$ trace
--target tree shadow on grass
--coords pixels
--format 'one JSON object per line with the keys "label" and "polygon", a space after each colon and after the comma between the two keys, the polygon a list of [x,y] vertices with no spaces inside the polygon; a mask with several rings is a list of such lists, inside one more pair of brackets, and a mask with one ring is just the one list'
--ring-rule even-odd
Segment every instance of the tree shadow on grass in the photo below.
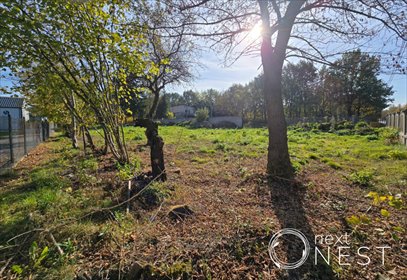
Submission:
{"label": "tree shadow on grass", "polygon": [[[298,230],[304,234],[309,242],[311,249],[307,260],[298,268],[285,270],[281,269],[280,280],[287,279],[291,280],[304,279],[319,279],[323,280],[338,279],[331,267],[319,259],[317,265],[314,264],[315,233],[309,223],[306,213],[304,202],[306,194],[306,187],[297,182],[279,182],[269,179],[268,184],[271,190],[271,205],[281,225],[281,229],[290,228]],[[281,242],[282,248],[276,249],[278,257],[284,260],[285,254],[285,261],[289,263],[294,263],[301,259],[303,250],[305,246],[298,237],[290,234],[281,238]],[[307,211],[312,211],[312,209],[307,209]]]}

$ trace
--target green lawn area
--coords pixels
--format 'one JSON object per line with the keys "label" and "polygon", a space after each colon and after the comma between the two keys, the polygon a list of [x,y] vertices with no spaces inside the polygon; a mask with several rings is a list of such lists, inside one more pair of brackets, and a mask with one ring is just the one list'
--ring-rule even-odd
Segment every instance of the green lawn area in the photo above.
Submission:
{"label": "green lawn area", "polygon": [[[0,187],[0,259],[7,261],[8,275],[41,279],[71,279],[84,271],[89,274],[101,268],[114,279],[119,279],[117,273],[127,273],[135,262],[143,264],[142,274],[155,275],[157,279],[189,279],[194,276],[201,276],[205,279],[214,279],[226,271],[232,271],[236,277],[267,275],[262,270],[268,262],[266,246],[270,236],[284,224],[267,197],[268,191],[263,179],[266,163],[268,133],[266,129],[192,129],[174,126],[162,126],[159,131],[165,142],[165,153],[169,179],[167,183],[152,183],[131,205],[131,211],[128,216],[124,207],[113,207],[126,199],[126,182],[122,181],[129,173],[149,171],[148,147],[144,146],[146,141],[143,128],[125,127],[126,136],[132,164],[118,167],[110,156],[95,157],[71,148],[69,139],[58,136],[41,145],[18,165],[15,171],[2,177]],[[386,241],[396,245],[403,241],[405,222],[405,206],[398,210],[384,206],[391,214],[385,222],[380,216],[381,207],[373,206],[369,213],[369,225],[353,221],[343,224],[351,216],[360,217],[371,204],[371,198],[364,197],[370,192],[376,192],[380,195],[405,196],[407,181],[407,150],[404,146],[386,144],[386,130],[374,135],[340,135],[316,131],[302,131],[291,129],[288,133],[291,158],[300,182],[307,188],[303,207],[313,229],[317,226],[329,230],[348,230],[353,227],[353,231],[368,238],[381,238],[379,233],[386,234]],[[197,215],[189,221],[174,224],[165,213],[174,205],[189,204]],[[339,279],[357,279],[363,271],[352,269],[344,270],[331,266]],[[318,209],[328,202],[334,205],[324,212],[330,222],[317,215]],[[389,264],[389,269],[395,267],[400,252],[395,252]],[[258,252],[258,257],[248,261],[243,255]],[[219,262],[223,253],[229,256],[227,261]],[[237,270],[242,263],[246,268],[242,271]],[[99,145],[102,140],[93,132]],[[377,227],[383,228],[383,232],[374,232]]]}

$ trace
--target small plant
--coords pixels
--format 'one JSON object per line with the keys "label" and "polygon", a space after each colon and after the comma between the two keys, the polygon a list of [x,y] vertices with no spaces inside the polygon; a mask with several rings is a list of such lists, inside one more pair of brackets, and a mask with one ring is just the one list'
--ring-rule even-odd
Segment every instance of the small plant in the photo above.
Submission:
{"label": "small plant", "polygon": [[394,145],[398,143],[399,141],[399,133],[396,129],[390,128],[384,127],[386,128],[381,128],[377,129],[378,132],[380,137],[384,139],[386,145]]}
{"label": "small plant", "polygon": [[374,134],[370,134],[372,135],[368,135],[367,134],[366,139],[370,141],[374,141],[379,139],[378,135]]}
{"label": "small plant", "polygon": [[198,157],[195,157],[190,161],[195,162],[201,164],[207,163],[208,161],[207,159]]}
{"label": "small plant", "polygon": [[342,168],[340,164],[337,163],[332,161],[328,161],[327,163],[329,167],[330,166],[332,168],[337,170]]}
{"label": "small plant", "polygon": [[216,150],[225,151],[227,150],[227,148],[225,144],[223,143],[218,143],[215,148]]}
{"label": "small plant", "polygon": [[393,150],[389,152],[390,159],[391,158],[398,160],[406,160],[407,158],[407,151],[399,150]]}
{"label": "small plant", "polygon": [[171,191],[165,183],[159,182],[154,182],[142,192],[140,197],[139,198],[139,199],[144,205],[149,206],[158,206],[163,200],[171,195]]}
{"label": "small plant", "polygon": [[166,114],[166,118],[169,119],[174,119],[175,117],[174,113],[170,111],[169,110]]}
{"label": "small plant", "polygon": [[312,153],[308,155],[308,158],[311,159],[315,160],[319,159],[319,156],[317,154],[313,153]]}
{"label": "small plant", "polygon": [[41,250],[38,246],[37,242],[35,240],[31,245],[29,249],[29,261],[28,265],[17,265],[19,264],[12,265],[11,270],[16,274],[19,276],[27,276],[28,280],[32,278],[32,272],[33,272],[37,269],[41,268],[43,261],[47,258],[49,254],[49,250],[48,246],[46,246]]}
{"label": "small plant", "polygon": [[364,121],[359,121],[355,126],[355,133],[359,135],[368,135],[373,134],[376,132]]}
{"label": "small plant", "polygon": [[369,224],[371,221],[369,217],[363,214],[364,215],[356,216],[358,215],[353,215],[347,218],[346,219],[347,222],[349,226],[353,227],[353,228],[359,225],[364,224]]}
{"label": "small plant", "polygon": [[206,121],[209,117],[209,110],[206,108],[201,108],[196,111],[196,118],[197,122],[201,122]]}
{"label": "small plant", "polygon": [[353,173],[349,176],[349,180],[355,185],[363,187],[368,187],[372,186],[373,175],[375,175],[372,172],[368,171],[359,171]]}
{"label": "small plant", "polygon": [[139,134],[136,134],[133,139],[133,140],[138,141],[140,141],[144,139],[143,135]]}
{"label": "small plant", "polygon": [[137,171],[138,172],[141,168],[141,163],[139,159],[135,159],[132,163],[123,165],[117,164],[118,174],[119,179],[123,181],[128,180],[134,177]]}

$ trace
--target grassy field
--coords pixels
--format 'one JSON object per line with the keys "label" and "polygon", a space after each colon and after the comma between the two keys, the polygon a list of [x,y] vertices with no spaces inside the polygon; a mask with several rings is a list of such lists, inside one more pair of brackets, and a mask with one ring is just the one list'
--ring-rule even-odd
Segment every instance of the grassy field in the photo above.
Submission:
{"label": "grassy field", "polygon": [[[9,278],[66,279],[105,279],[140,279],[142,274],[147,279],[272,279],[295,279],[291,275],[274,267],[267,253],[267,244],[274,232],[285,227],[298,227],[311,238],[319,234],[351,233],[353,244],[387,245],[391,247],[384,265],[380,265],[376,251],[370,266],[341,266],[334,257],[329,265],[318,265],[316,269],[310,269],[312,263],[303,267],[307,279],[376,279],[380,274],[396,279],[406,279],[405,251],[401,247],[405,243],[406,209],[402,199],[406,195],[407,175],[407,149],[391,142],[392,132],[382,128],[366,135],[341,135],[349,132],[329,133],[316,130],[291,129],[288,134],[291,158],[297,173],[296,181],[283,183],[271,183],[265,175],[268,134],[266,129],[192,129],[175,127],[159,127],[165,142],[165,153],[169,179],[166,183],[153,182],[145,187],[141,179],[135,180],[132,194],[137,194],[130,204],[130,213],[126,215],[126,179],[133,174],[143,174],[149,170],[149,156],[143,129],[126,126],[126,136],[132,164],[118,167],[110,156],[95,157],[71,148],[67,138],[55,137],[38,147],[18,165],[14,171],[0,179],[0,265],[1,273]],[[187,205],[193,212],[192,216],[182,221],[171,219],[168,212],[177,205]]]}

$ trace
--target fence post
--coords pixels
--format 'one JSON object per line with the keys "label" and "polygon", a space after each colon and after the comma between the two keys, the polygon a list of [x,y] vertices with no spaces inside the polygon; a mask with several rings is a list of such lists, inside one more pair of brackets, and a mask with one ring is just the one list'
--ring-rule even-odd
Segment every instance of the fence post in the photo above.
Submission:
{"label": "fence post", "polygon": [[45,131],[44,124],[44,120],[41,120],[41,135],[42,137],[41,142],[44,142],[46,140],[45,137]]}
{"label": "fence post", "polygon": [[8,114],[8,126],[9,138],[10,154],[10,159],[11,163],[14,163],[14,155],[13,150],[12,127],[11,116],[12,115]]}
{"label": "fence post", "polygon": [[22,118],[23,124],[23,131],[24,147],[24,155],[28,154],[27,153],[27,146],[26,131],[26,122],[25,117]]}

